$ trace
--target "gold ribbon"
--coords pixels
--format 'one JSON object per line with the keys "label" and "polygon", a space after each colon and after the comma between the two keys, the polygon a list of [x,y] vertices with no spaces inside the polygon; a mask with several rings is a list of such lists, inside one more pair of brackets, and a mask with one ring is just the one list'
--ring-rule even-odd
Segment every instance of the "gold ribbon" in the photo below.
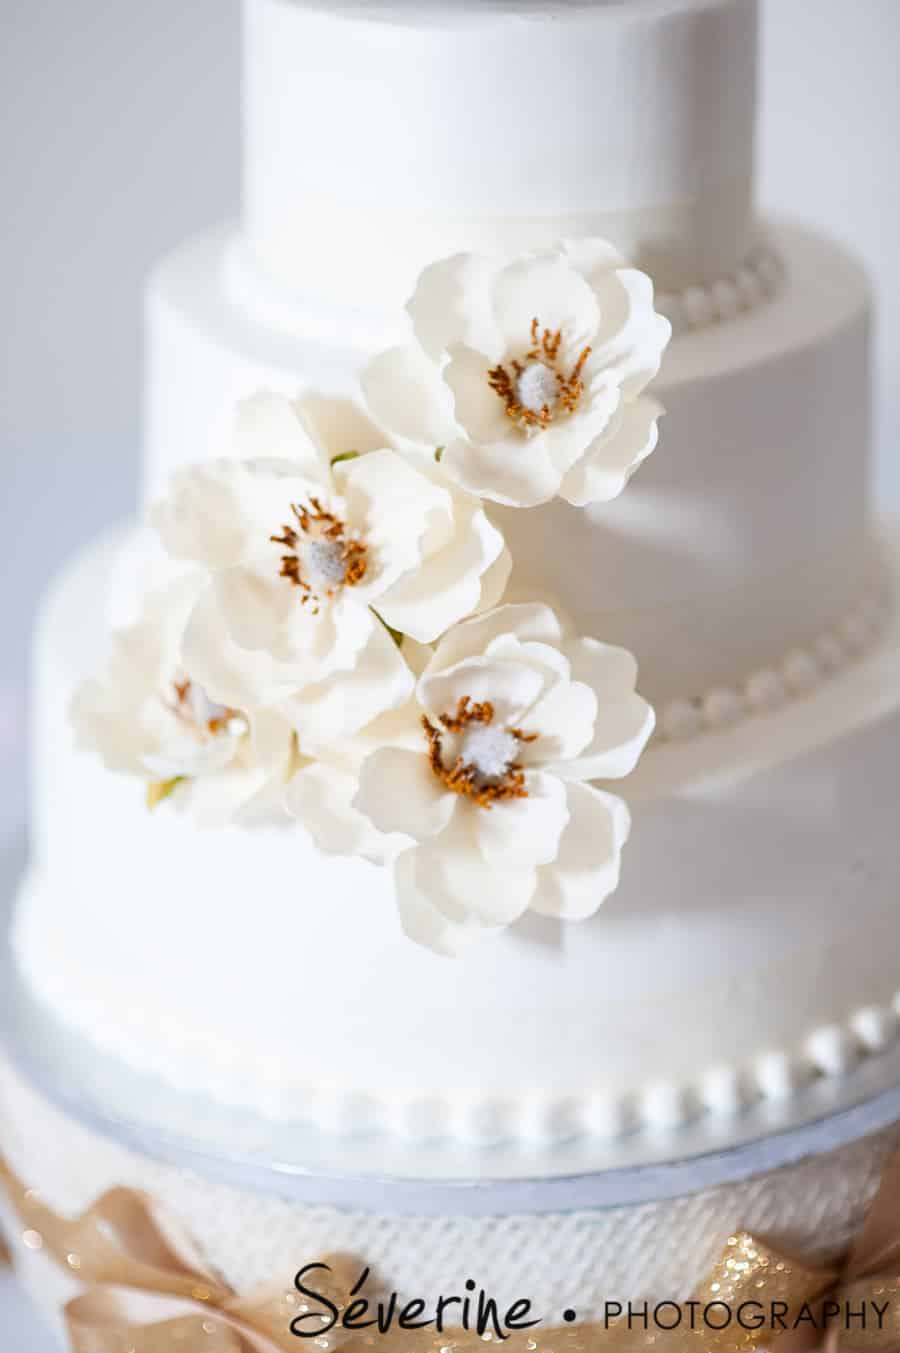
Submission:
{"label": "gold ribbon", "polygon": [[[145,1193],[123,1188],[111,1190],[75,1221],[57,1216],[0,1161],[0,1184],[8,1195],[28,1249],[43,1251],[85,1289],[63,1308],[73,1353],[281,1353],[308,1347],[311,1353],[340,1344],[343,1353],[484,1353],[485,1339],[474,1332],[392,1331],[385,1335],[331,1331],[319,1339],[297,1339],[290,1324],[305,1311],[293,1282],[263,1288],[239,1297],[210,1270],[187,1235]],[[822,1345],[823,1318],[829,1303],[857,1311],[870,1303],[889,1304],[879,1331],[871,1311],[866,1329],[833,1322],[826,1345],[829,1353],[897,1353],[900,1348],[900,1152],[890,1161],[861,1233],[843,1263],[833,1270],[806,1263],[743,1231],[730,1236],[719,1260],[694,1297],[694,1312],[709,1314],[688,1328],[691,1303],[681,1303],[682,1324],[671,1331],[620,1320],[607,1326],[587,1323],[512,1333],[500,1346],[509,1353],[635,1353],[650,1348],[682,1353],[742,1353],[762,1346],[783,1353],[802,1353]],[[343,1255],[324,1259],[332,1273],[317,1272],[316,1288],[343,1310],[362,1266]],[[732,1314],[741,1307],[765,1312],[767,1323],[756,1330],[738,1327]],[[774,1335],[767,1316],[776,1301],[788,1330]],[[674,1318],[676,1303],[662,1303],[665,1324]],[[792,1327],[804,1311],[814,1312],[817,1328],[808,1319]],[[731,1310],[732,1318],[726,1328],[713,1329]]]}

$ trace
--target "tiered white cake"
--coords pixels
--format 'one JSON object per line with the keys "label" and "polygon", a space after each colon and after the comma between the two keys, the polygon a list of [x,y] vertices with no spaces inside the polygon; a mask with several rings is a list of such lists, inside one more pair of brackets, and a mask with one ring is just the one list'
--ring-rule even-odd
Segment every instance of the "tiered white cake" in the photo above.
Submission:
{"label": "tiered white cake", "polygon": [[488,505],[514,557],[513,593],[556,597],[580,631],[633,651],[658,730],[625,790],[634,820],[620,885],[594,918],[577,924],[532,914],[454,961],[429,953],[402,933],[387,870],[321,853],[299,827],[204,832],[167,804],[148,814],[140,788],[75,745],[68,712],[73,689],[101,663],[109,624],[135,571],[128,532],[97,542],[61,576],[42,616],[37,662],[33,867],[18,910],[16,948],[24,975],[61,1017],[135,1065],[246,1108],[339,1131],[545,1143],[724,1113],[847,1068],[894,1038],[900,969],[894,781],[900,741],[900,653],[890,605],[898,542],[872,520],[869,502],[869,299],[865,277],[844,253],[808,230],[760,220],[753,207],[756,0],[246,0],[245,209],[242,225],[189,243],[161,266],[148,289],[146,502],[156,500],[178,468],[225,449],[235,401],[259,390],[354,393],[358,371],[377,348],[404,335],[403,305],[429,261],[468,250],[507,257],[603,235],[652,276],[675,333],[654,391],[666,408],[659,447],[615,501],[578,508],[558,498],[527,510]]}

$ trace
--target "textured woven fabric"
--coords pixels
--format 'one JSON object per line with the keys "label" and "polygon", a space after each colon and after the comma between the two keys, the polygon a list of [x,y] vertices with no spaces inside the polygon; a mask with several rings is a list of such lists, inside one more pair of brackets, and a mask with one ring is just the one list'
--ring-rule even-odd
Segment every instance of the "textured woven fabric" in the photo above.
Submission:
{"label": "textured woven fabric", "polygon": [[145,1189],[178,1216],[228,1283],[240,1291],[277,1277],[290,1278],[299,1266],[327,1252],[348,1251],[363,1256],[392,1288],[418,1295],[458,1292],[469,1276],[499,1298],[531,1297],[538,1312],[554,1313],[570,1305],[585,1314],[599,1310],[605,1300],[685,1298],[710,1266],[728,1234],[738,1226],[755,1230],[811,1257],[826,1259],[848,1245],[874,1192],[887,1154],[900,1143],[900,1126],[827,1155],[738,1184],[664,1202],[606,1210],[537,1215],[521,1214],[481,1218],[395,1216],[390,1213],[390,1187],[384,1188],[384,1211],[377,1213],[302,1206],[269,1195],[244,1192],[143,1157],[72,1122],[27,1087],[6,1067],[1,1077],[3,1113],[0,1146],[13,1167],[55,1210],[72,1215],[115,1184]]}

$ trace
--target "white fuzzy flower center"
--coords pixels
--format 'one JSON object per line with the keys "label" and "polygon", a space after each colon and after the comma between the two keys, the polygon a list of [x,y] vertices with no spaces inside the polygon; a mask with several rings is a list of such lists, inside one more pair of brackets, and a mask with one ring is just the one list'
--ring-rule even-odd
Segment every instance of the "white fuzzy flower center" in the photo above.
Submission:
{"label": "white fuzzy flower center", "polygon": [[513,732],[498,724],[472,723],[463,730],[458,746],[458,755],[464,764],[472,767],[483,784],[495,783],[503,779],[517,760],[519,751],[519,739]]}
{"label": "white fuzzy flower center", "polygon": [[556,403],[559,392],[559,381],[556,374],[541,362],[530,362],[516,379],[516,391],[518,402],[523,408],[534,414],[539,414],[546,408],[552,411]]}
{"label": "white fuzzy flower center", "polygon": [[586,345],[572,366],[565,365],[562,330],[543,329],[536,317],[532,322],[529,347],[522,358],[511,355],[507,363],[501,363],[487,371],[487,380],[490,387],[503,403],[507,416],[527,435],[548,428],[557,418],[576,413],[585,392],[584,370],[592,349]]}
{"label": "white fuzzy flower center", "polygon": [[248,732],[247,720],[238,712],[212,700],[200,684],[188,679],[174,681],[172,688],[174,697],[170,706],[177,717],[192,733],[203,740],[227,734],[242,735]]}
{"label": "white fuzzy flower center", "polygon": [[269,540],[286,548],[281,557],[280,575],[300,590],[302,604],[311,604],[313,613],[318,615],[322,599],[333,599],[342,588],[357,586],[365,577],[369,567],[368,548],[364,542],[350,535],[346,525],[315,496],[311,496],[308,504],[291,504],[294,521],[283,526],[280,534],[271,536]]}
{"label": "white fuzzy flower center", "polygon": [[436,725],[425,715],[422,722],[428,747],[429,763],[434,774],[447,789],[468,799],[480,808],[491,809],[496,803],[529,797],[525,770],[519,761],[522,746],[537,740],[537,735],[496,722],[494,706],[490,701],[473,703],[468,695],[459,699],[455,713],[441,714]]}
{"label": "white fuzzy flower center", "polygon": [[324,590],[335,589],[344,583],[346,572],[346,555],[344,541],[322,538],[311,540],[307,546],[304,555],[307,576],[313,586]]}

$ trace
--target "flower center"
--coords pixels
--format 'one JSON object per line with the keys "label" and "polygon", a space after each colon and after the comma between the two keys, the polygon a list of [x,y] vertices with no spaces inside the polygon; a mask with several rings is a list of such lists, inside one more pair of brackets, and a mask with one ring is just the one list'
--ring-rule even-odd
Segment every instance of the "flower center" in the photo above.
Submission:
{"label": "flower center", "polygon": [[583,369],[592,351],[590,345],[584,348],[574,366],[567,372],[561,360],[562,332],[542,329],[536,317],[531,325],[531,345],[522,360],[512,359],[507,365],[499,364],[487,373],[488,384],[503,402],[507,416],[526,432],[546,429],[560,414],[574,413],[584,393]]}
{"label": "flower center", "polygon": [[[493,722],[495,711],[491,702],[472,703],[469,696],[459,699],[456,714],[441,714],[437,728],[424,716],[422,722],[427,741],[431,769],[445,787],[474,801],[477,806],[490,809],[494,803],[515,798],[528,798],[524,770],[517,760],[521,745],[535,741],[537,736]],[[453,743],[449,758],[445,757],[447,740]]]}
{"label": "flower center", "polygon": [[332,513],[324,509],[319,498],[310,496],[309,506],[291,504],[294,523],[282,526],[280,535],[270,536],[271,542],[285,546],[287,552],[281,556],[280,574],[301,590],[301,603],[311,603],[317,615],[323,598],[331,600],[342,587],[355,585],[362,581],[368,571],[368,549],[364,543],[349,536],[345,524]]}
{"label": "flower center", "polygon": [[201,685],[188,679],[172,681],[172,695],[169,706],[183,724],[202,740],[216,737],[224,733],[246,733],[248,729],[247,720],[237,711],[212,701]]}

